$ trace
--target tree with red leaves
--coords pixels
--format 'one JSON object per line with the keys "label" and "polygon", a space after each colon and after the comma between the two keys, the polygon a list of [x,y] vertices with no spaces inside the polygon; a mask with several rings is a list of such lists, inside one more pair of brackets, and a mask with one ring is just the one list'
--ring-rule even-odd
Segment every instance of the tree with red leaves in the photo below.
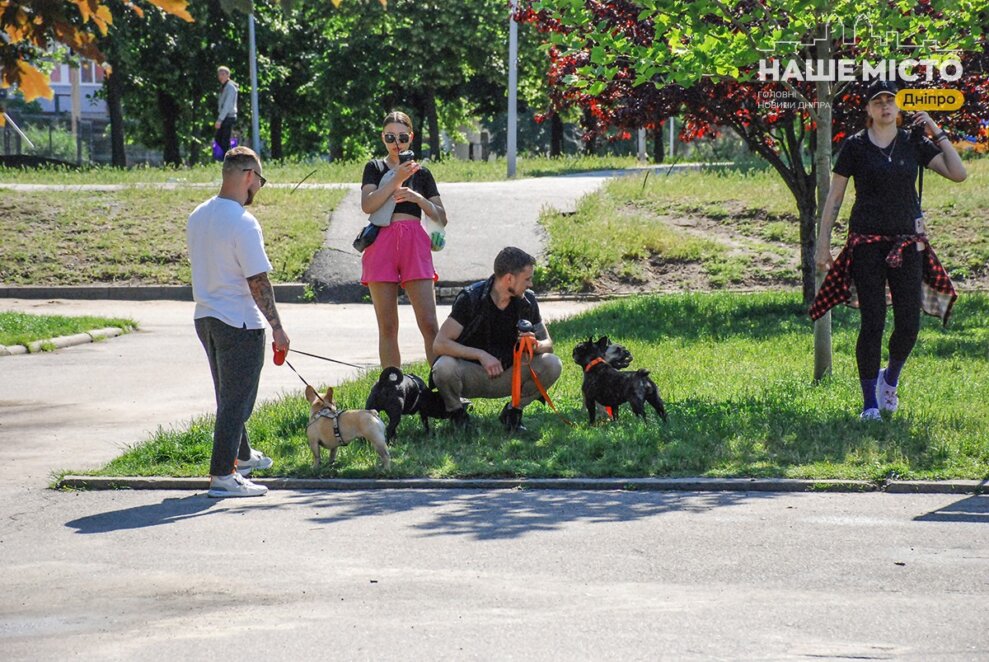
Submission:
{"label": "tree with red leaves", "polygon": [[[802,72],[819,61],[853,60],[859,75],[864,62],[909,57],[939,61],[953,54],[962,59],[964,75],[959,81],[942,82],[934,65],[914,69],[924,79],[928,68],[936,71],[929,81],[910,83],[910,88],[949,88],[961,90],[967,98],[963,110],[937,118],[951,132],[980,136],[980,120],[989,117],[984,27],[989,24],[986,13],[967,0],[923,2],[911,7],[893,0],[867,8],[848,0],[741,0],[731,5],[721,1],[657,0],[646,2],[583,0],[533,0],[520,9],[520,19],[536,22],[552,44],[550,48],[552,99],[560,108],[575,105],[596,120],[591,130],[599,134],[611,128],[628,129],[654,124],[658,115],[684,114],[685,122],[679,138],[687,141],[716,134],[720,127],[728,127],[777,171],[793,194],[799,214],[803,297],[808,304],[816,294],[814,255],[818,209],[828,194],[832,153],[845,137],[863,128],[862,93],[868,82],[833,80],[757,81],[761,66],[796,61]],[[815,379],[830,370],[830,319],[820,322],[816,333]],[[899,36],[894,43],[886,38],[891,31]]]}

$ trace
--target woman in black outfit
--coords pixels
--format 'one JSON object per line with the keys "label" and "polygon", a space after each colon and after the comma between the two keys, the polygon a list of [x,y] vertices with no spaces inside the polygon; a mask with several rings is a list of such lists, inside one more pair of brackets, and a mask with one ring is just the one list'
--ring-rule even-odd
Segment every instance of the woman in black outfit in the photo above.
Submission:
{"label": "woman in black outfit", "polygon": [[[961,182],[967,177],[966,170],[947,135],[925,111],[914,114],[910,127],[918,132],[899,127],[903,120],[896,102],[897,87],[893,82],[876,81],[867,89],[866,129],[846,139],[834,166],[829,194],[823,208],[815,259],[819,270],[831,270],[810,312],[813,319],[821,316],[831,307],[850,298],[850,285],[854,286],[861,315],[861,325],[855,352],[863,395],[862,420],[880,420],[882,411],[893,413],[898,407],[897,386],[900,373],[917,339],[922,307],[946,321],[956,294],[927,241],[915,183],[919,168],[925,167],[952,181]],[[848,242],[836,261],[832,259],[830,238],[850,178],[855,179],[855,202],[850,215]],[[894,327],[889,343],[887,368],[880,370],[888,284],[892,300]],[[933,288],[934,294],[922,302],[922,288]]]}

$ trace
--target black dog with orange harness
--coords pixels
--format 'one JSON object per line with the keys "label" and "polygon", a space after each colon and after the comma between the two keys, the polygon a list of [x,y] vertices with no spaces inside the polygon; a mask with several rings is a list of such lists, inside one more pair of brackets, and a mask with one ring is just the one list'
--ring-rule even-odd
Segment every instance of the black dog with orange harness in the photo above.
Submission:
{"label": "black dog with orange harness", "polygon": [[645,419],[645,403],[649,403],[664,422],[669,419],[658,388],[649,376],[649,371],[645,369],[633,371],[619,371],[609,364],[606,357],[610,343],[607,337],[602,337],[596,342],[591,339],[580,343],[573,349],[573,360],[584,369],[582,390],[591,425],[596,421],[596,403],[611,409],[612,419],[617,418],[619,405],[628,402],[634,414]]}

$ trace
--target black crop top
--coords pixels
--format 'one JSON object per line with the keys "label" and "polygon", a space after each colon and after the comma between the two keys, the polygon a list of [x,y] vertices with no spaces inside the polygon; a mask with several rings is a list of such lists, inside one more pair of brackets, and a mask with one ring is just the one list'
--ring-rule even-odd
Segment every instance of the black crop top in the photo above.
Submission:
{"label": "black crop top", "polygon": [[[427,199],[438,196],[439,194],[434,178],[427,168],[420,165],[420,169],[407,180],[405,185]],[[381,180],[388,169],[385,159],[373,159],[366,164],[362,180],[362,188],[367,185],[379,186]],[[402,213],[422,219],[422,209],[413,202],[401,202],[396,205],[393,213]]]}

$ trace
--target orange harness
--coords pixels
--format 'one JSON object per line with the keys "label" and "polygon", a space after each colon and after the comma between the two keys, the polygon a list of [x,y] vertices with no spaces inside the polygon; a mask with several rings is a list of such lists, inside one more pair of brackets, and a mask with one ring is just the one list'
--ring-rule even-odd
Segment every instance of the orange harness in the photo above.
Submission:
{"label": "orange harness", "polygon": [[513,354],[511,400],[513,408],[519,408],[521,400],[522,362],[524,355],[528,357],[527,365],[536,388],[542,396],[547,404],[567,425],[573,426],[575,425],[559,412],[531,366],[531,362],[533,358],[535,345],[537,341],[534,336],[521,336],[516,343]]}

